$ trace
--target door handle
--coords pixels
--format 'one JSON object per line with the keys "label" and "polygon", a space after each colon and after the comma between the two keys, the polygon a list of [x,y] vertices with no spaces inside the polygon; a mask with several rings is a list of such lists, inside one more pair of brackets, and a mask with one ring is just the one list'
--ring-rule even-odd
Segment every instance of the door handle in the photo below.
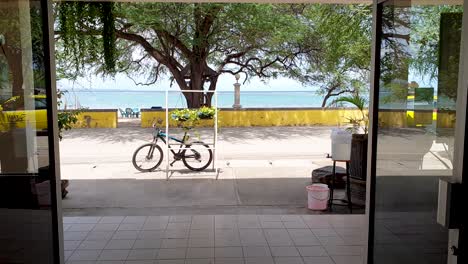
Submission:
{"label": "door handle", "polygon": [[449,229],[459,229],[461,225],[463,214],[462,195],[462,183],[454,182],[452,178],[440,178],[439,181],[438,204],[437,211],[437,223]]}
{"label": "door handle", "polygon": [[451,246],[450,249],[451,254],[455,256],[459,256],[460,250],[455,246]]}

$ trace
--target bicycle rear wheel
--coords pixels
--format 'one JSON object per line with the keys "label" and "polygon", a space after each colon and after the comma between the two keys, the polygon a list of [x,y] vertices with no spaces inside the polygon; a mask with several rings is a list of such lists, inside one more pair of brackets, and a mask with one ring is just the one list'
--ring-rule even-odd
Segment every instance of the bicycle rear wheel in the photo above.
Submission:
{"label": "bicycle rear wheel", "polygon": [[161,163],[163,159],[163,152],[161,148],[155,144],[149,143],[141,146],[134,152],[132,159],[133,166],[138,170],[142,172],[149,172],[155,170]]}
{"label": "bicycle rear wheel", "polygon": [[182,160],[185,166],[191,170],[196,171],[201,171],[205,169],[209,166],[212,161],[213,155],[212,151],[209,146],[202,142],[193,142],[193,143],[185,145],[186,150],[183,151]]}

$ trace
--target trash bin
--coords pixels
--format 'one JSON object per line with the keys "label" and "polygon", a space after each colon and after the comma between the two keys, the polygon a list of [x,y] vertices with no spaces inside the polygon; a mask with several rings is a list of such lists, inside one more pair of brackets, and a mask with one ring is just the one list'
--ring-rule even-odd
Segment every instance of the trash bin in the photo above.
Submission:
{"label": "trash bin", "polygon": [[308,208],[312,210],[326,210],[328,206],[329,193],[329,189],[327,185],[325,184],[313,184],[305,187],[308,193]]}
{"label": "trash bin", "polygon": [[352,133],[349,131],[342,129],[333,129],[331,135],[332,149],[331,153],[333,161],[334,160],[350,160],[351,153],[351,149]]}

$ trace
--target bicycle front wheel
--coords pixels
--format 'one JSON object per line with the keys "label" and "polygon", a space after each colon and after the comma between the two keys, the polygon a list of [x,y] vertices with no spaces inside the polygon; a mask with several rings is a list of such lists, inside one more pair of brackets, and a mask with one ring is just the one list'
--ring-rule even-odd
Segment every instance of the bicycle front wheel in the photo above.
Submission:
{"label": "bicycle front wheel", "polygon": [[163,152],[161,148],[155,144],[149,143],[141,146],[134,152],[132,160],[134,167],[138,170],[142,172],[149,172],[155,170],[161,163],[163,159]]}
{"label": "bicycle front wheel", "polygon": [[209,166],[212,161],[213,156],[212,151],[209,146],[201,142],[193,142],[193,143],[185,145],[186,150],[183,151],[182,160],[185,166],[191,170],[196,171],[201,171],[205,169]]}

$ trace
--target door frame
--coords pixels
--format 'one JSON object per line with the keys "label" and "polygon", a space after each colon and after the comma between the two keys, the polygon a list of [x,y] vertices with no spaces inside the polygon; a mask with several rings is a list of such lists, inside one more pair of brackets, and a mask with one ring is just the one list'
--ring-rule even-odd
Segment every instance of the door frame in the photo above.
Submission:
{"label": "door frame", "polygon": [[63,229],[61,183],[59,145],[59,139],[57,109],[57,95],[56,78],[54,32],[53,26],[54,24],[52,0],[41,0],[42,23],[44,54],[45,75],[47,108],[47,129],[49,162],[50,186],[52,237],[52,251],[54,263],[65,263],[64,258],[64,236]]}
{"label": "door frame", "polygon": [[[460,63],[459,78],[457,95],[457,118],[455,134],[455,146],[463,146],[458,148],[455,147],[454,154],[454,162],[453,177],[456,182],[462,183],[464,199],[468,199],[466,195],[468,192],[467,186],[468,182],[468,167],[463,165],[468,163],[468,155],[464,155],[468,152],[468,139],[465,134],[468,130],[467,118],[468,112],[468,107],[467,103],[468,99],[468,25],[468,0],[464,0],[464,11],[462,29],[461,47],[460,54]],[[467,219],[464,213],[463,228],[449,230],[449,249],[452,245],[457,247],[464,255],[455,256],[449,253],[448,262],[450,264],[461,263],[466,263],[468,259],[466,251],[467,251],[467,232],[466,227]]]}
{"label": "door frame", "polygon": [[375,153],[377,152],[377,136],[375,132],[378,126],[378,110],[379,106],[378,97],[378,92],[377,90],[379,85],[380,67],[381,40],[377,37],[381,31],[382,19],[382,9],[380,3],[385,1],[379,0],[373,0],[372,9],[372,32],[371,55],[371,70],[370,83],[369,104],[368,108],[369,114],[368,143],[368,160],[366,188],[366,207],[365,211],[368,216],[367,221],[367,233],[368,241],[366,249],[366,254],[364,254],[364,263],[371,263],[373,258],[374,244],[374,223],[373,221],[375,217],[375,182],[372,176],[376,174],[376,157]]}
{"label": "door frame", "polygon": [[[51,182],[51,201],[53,216],[53,230],[54,242],[53,246],[55,263],[64,263],[63,249],[62,208],[60,196],[60,167],[58,141],[57,112],[57,102],[56,85],[54,51],[52,0],[41,0],[44,22],[43,29],[46,63],[46,70],[47,98],[48,107],[47,111],[49,150],[50,170],[54,175],[55,182]],[[371,56],[370,96],[369,109],[369,132],[367,180],[366,209],[368,228],[368,243],[366,248],[367,254],[364,255],[365,263],[372,263],[374,244],[375,192],[375,181],[372,176],[376,175],[376,161],[377,139],[376,130],[378,126],[378,92],[380,69],[380,38],[378,38],[381,28],[381,4],[387,0],[373,0],[373,16]],[[463,45],[468,42],[468,15],[463,15],[463,21],[460,75],[459,80],[459,94],[457,102],[457,118],[455,134],[455,146],[465,146],[463,147],[455,148],[453,177],[460,182],[468,183],[468,168],[464,168],[462,164],[468,164],[468,155],[463,155],[468,148],[468,141],[465,137],[465,133],[468,129],[468,124],[466,123],[468,90],[468,45]],[[466,247],[466,230],[451,230],[449,236],[449,242],[456,243],[461,247]],[[468,0],[464,0],[464,14],[468,14]],[[457,263],[457,259],[449,258],[448,263]],[[462,263],[462,259],[458,257],[458,263]]]}
{"label": "door frame", "polygon": [[[364,258],[364,263],[373,264],[375,221],[375,202],[377,138],[379,99],[380,56],[381,48],[382,5],[380,4],[393,0],[373,0],[373,18],[371,56],[371,66],[370,87],[369,118],[370,116],[369,129],[368,158],[367,178],[366,213],[368,216],[367,222],[368,226],[368,241]],[[467,187],[468,177],[468,167],[464,168],[463,164],[468,164],[468,155],[464,155],[466,150],[468,154],[468,139],[464,136],[468,130],[468,126],[466,118],[468,114],[467,102],[468,96],[468,0],[463,0],[464,14],[463,18],[462,37],[460,55],[460,62],[457,103],[457,120],[455,130],[454,146],[455,146],[452,178],[457,182],[464,184],[464,193],[468,193]],[[458,247],[461,251],[466,251],[467,232],[466,229],[450,229],[449,234],[448,249],[453,245]],[[463,263],[468,259],[466,255],[457,257],[452,255],[449,251],[447,262],[449,264]]]}

